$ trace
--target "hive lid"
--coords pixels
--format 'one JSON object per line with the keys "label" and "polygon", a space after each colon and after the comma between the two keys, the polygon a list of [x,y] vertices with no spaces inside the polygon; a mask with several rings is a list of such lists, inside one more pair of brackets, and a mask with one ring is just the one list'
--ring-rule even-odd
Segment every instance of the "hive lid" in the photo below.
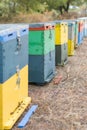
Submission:
{"label": "hive lid", "polygon": [[62,21],[64,21],[65,22],[75,24],[75,22],[73,20],[69,19],[70,20],[66,19]]}
{"label": "hive lid", "polygon": [[63,20],[55,20],[54,23],[57,24],[67,24],[67,22]]}
{"label": "hive lid", "polygon": [[87,20],[87,17],[81,17],[77,19]]}
{"label": "hive lid", "polygon": [[35,23],[29,24],[29,30],[46,30],[53,29],[54,28],[54,24],[49,22],[45,22],[43,23]]}
{"label": "hive lid", "polygon": [[2,36],[6,34],[8,35],[10,33],[16,32],[14,29],[3,24],[2,26],[0,23],[0,36]]}
{"label": "hive lid", "polygon": [[5,42],[14,38],[15,38],[20,35],[20,36],[23,35],[28,34],[28,30],[29,26],[28,25],[24,25],[12,24],[0,24],[0,42]]}
{"label": "hive lid", "polygon": [[0,33],[3,29],[3,31],[10,30],[14,30],[15,31],[23,29],[28,29],[29,27],[29,25],[21,24],[0,24]]}

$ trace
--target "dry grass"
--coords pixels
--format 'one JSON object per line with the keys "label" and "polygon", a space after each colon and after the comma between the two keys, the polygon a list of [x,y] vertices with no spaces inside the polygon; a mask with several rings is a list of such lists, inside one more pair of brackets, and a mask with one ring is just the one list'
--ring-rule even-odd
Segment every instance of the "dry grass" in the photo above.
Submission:
{"label": "dry grass", "polygon": [[45,22],[52,21],[56,19],[56,20],[59,19],[74,19],[81,16],[77,15],[79,14],[75,12],[71,12],[67,13],[69,14],[65,13],[62,15],[58,15],[58,13],[54,11],[50,11],[52,12],[44,12],[43,14],[39,13],[26,14],[22,14],[22,13],[18,15],[12,17],[8,17],[2,18],[1,16],[0,21],[0,23],[26,23],[41,22]]}
{"label": "dry grass", "polygon": [[39,22],[45,22],[53,20],[56,16],[57,15],[53,12],[46,12],[43,14],[38,13],[26,14],[20,14],[16,16],[14,16],[10,18],[0,18],[0,23],[26,23]]}

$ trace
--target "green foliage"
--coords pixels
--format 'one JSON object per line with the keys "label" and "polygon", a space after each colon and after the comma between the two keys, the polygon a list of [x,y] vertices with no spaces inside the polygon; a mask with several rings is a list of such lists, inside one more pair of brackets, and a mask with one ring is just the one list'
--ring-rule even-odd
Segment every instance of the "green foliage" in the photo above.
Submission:
{"label": "green foliage", "polygon": [[83,4],[86,3],[87,5],[87,0],[78,0],[80,1],[76,0],[0,0],[0,16],[10,16],[14,14],[14,15],[18,12],[30,12],[32,9],[32,11],[41,12],[41,13],[45,11],[46,9],[51,10],[58,10],[62,13],[65,11],[67,11],[68,13],[69,5],[78,5],[78,6]]}
{"label": "green foliage", "polygon": [[32,10],[37,12],[38,10],[40,12],[45,10],[45,7],[40,0],[17,0],[18,8],[19,6],[19,11],[26,12],[30,12]]}
{"label": "green foliage", "polygon": [[9,7],[8,6],[7,1],[1,1],[0,4],[0,16],[7,16],[9,11]]}

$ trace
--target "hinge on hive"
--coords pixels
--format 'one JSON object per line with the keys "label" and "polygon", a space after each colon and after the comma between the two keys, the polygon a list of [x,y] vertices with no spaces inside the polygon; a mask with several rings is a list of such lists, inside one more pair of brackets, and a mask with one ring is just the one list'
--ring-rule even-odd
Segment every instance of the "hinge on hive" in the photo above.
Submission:
{"label": "hinge on hive", "polygon": [[49,31],[50,35],[49,33],[49,38],[52,39],[52,35],[51,28]]}
{"label": "hinge on hive", "polygon": [[20,41],[21,41],[20,36],[20,34],[18,30],[17,33],[17,50],[18,52],[21,48],[21,44],[22,45]]}

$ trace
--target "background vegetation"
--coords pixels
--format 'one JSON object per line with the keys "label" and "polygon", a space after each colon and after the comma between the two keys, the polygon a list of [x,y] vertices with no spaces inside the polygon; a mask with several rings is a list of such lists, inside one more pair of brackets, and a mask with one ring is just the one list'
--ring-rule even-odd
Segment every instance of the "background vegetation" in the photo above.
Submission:
{"label": "background vegetation", "polygon": [[[52,11],[56,12],[52,15],[63,15],[66,11],[66,13],[70,12],[70,7],[72,7],[71,10],[78,10],[78,11],[82,9],[85,11],[86,14],[87,9],[86,11],[87,5],[87,0],[0,0],[0,21],[3,17],[4,19],[6,18],[10,19],[16,16],[18,16],[22,14],[24,15],[25,14],[32,14],[36,13],[43,14],[46,12]],[[83,11],[82,13],[84,13]]]}

